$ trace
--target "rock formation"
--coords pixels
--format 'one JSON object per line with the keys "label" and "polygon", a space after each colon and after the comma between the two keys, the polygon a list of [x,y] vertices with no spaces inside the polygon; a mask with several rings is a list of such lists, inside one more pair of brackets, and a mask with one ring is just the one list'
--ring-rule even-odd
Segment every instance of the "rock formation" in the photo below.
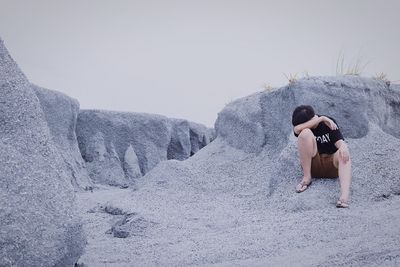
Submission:
{"label": "rock formation", "polygon": [[71,178],[71,182],[75,188],[89,189],[93,188],[93,184],[89,177],[85,164],[80,153],[75,131],[77,119],[79,111],[79,103],[78,101],[59,92],[42,88],[38,86],[32,85],[33,88],[38,98],[49,127],[51,135],[59,151],[59,155],[63,158],[64,164],[66,171]]}
{"label": "rock formation", "polygon": [[31,85],[10,56],[2,41],[0,40],[0,164],[0,266],[73,266],[82,253],[85,242],[80,221],[76,213],[75,197],[69,175],[64,171],[63,160],[52,138],[38,99]]}
{"label": "rock formation", "polygon": [[76,132],[81,154],[87,165],[89,174],[96,183],[125,186],[134,183],[137,178],[145,174],[160,162],[169,159],[175,159],[182,160],[186,159],[213,140],[214,136],[213,131],[202,125],[178,119],[170,119],[164,116],[152,114],[127,112],[119,112],[95,110],[81,110],[78,117]]}
{"label": "rock formation", "polygon": [[[203,125],[180,119],[172,119],[159,115],[136,113],[104,111],[79,110],[79,101],[58,92],[31,85],[39,100],[50,130],[54,142],[59,150],[59,155],[63,158],[65,171],[70,174],[71,182],[75,189],[92,189],[96,183],[120,186],[127,186],[131,184],[161,161],[169,159],[185,160],[194,154],[200,149],[212,141],[215,134],[213,129],[209,129]],[[78,138],[81,142],[78,147]]]}

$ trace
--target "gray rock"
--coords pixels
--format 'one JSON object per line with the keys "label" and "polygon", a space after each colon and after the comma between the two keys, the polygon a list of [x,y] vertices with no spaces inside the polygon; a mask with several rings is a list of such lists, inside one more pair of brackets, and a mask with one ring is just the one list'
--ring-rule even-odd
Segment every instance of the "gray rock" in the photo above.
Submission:
{"label": "gray rock", "polygon": [[75,264],[83,251],[85,240],[80,220],[76,213],[75,197],[73,188],[70,182],[71,178],[64,170],[64,163],[53,140],[38,99],[27,79],[10,56],[2,41],[0,40],[0,167],[0,266],[71,266]]}
{"label": "gray rock", "polygon": [[[128,113],[107,111],[91,110],[82,110],[78,116],[77,131],[77,136],[80,149],[82,156],[87,163],[90,176],[97,182],[117,185],[122,183],[133,182],[127,179],[123,170],[125,155],[129,147],[132,147],[139,161],[139,165],[141,173],[145,173],[152,168],[159,162],[167,159],[167,148],[171,137],[170,133],[171,129],[171,125],[166,117],[158,115],[154,115],[138,113]],[[95,177],[103,172],[110,179],[106,179]],[[111,166],[115,171],[107,171]],[[95,167],[88,167],[91,165],[95,165]],[[133,162],[127,162],[128,165]]]}
{"label": "gray rock", "polygon": [[129,146],[126,151],[124,157],[124,168],[125,174],[129,180],[133,181],[142,176],[139,164],[139,161],[137,156],[131,144]]}
{"label": "gray rock", "polygon": [[196,123],[192,122],[189,122],[189,130],[191,149],[190,155],[192,156],[215,139],[216,134],[214,129],[207,128],[207,127],[201,124]]}
{"label": "gray rock", "polygon": [[140,113],[117,112],[94,110],[82,110],[79,115],[76,129],[80,151],[87,165],[90,177],[97,183],[117,185],[132,184],[140,177],[156,166],[160,162],[169,159],[185,160],[214,139],[214,132],[203,125],[197,124],[183,120],[171,119],[160,115]]}
{"label": "gray rock", "polygon": [[104,211],[105,212],[111,215],[124,215],[127,213],[120,208],[116,207],[115,207],[109,204],[107,204],[103,207],[102,208]]}
{"label": "gray rock", "polygon": [[109,233],[112,233],[114,237],[121,238],[126,238],[130,236],[144,236],[147,229],[156,224],[156,223],[145,219],[144,217],[136,213],[132,213],[128,214],[126,214],[123,218],[115,223],[110,230]]}
{"label": "gray rock", "polygon": [[98,132],[88,141],[85,151],[87,152],[84,157],[86,161],[86,165],[90,175],[91,179],[96,183],[114,185],[114,186],[123,185],[129,183],[125,176],[120,160],[113,143],[106,147],[105,141],[102,133]]}
{"label": "gray rock", "polygon": [[39,100],[48,125],[49,125],[51,135],[59,151],[59,153],[63,159],[66,170],[71,178],[71,182],[76,189],[80,188],[88,190],[93,188],[93,184],[89,178],[85,164],[80,153],[75,131],[77,118],[79,111],[79,102],[76,100],[56,91],[46,89],[33,85],[32,86]]}
{"label": "gray rock", "polygon": [[184,160],[190,157],[192,149],[189,122],[185,120],[173,119],[172,122],[172,128],[171,139],[168,147],[167,154],[167,158],[170,159]]}
{"label": "gray rock", "polygon": [[207,127],[201,124],[196,123],[181,119],[171,119],[172,125],[171,141],[168,147],[168,159],[184,160],[188,158],[196,153],[215,139],[215,130]]}
{"label": "gray rock", "polygon": [[226,106],[218,115],[215,125],[216,134],[224,139],[234,147],[241,149],[248,152],[260,152],[265,143],[265,137],[262,117],[263,111],[260,104],[260,100],[264,93],[257,93],[250,96],[236,100]]}
{"label": "gray rock", "polygon": [[125,230],[127,229],[121,228],[117,226],[118,227],[114,228],[112,232],[113,236],[113,237],[122,238],[126,238],[130,235],[129,231]]}

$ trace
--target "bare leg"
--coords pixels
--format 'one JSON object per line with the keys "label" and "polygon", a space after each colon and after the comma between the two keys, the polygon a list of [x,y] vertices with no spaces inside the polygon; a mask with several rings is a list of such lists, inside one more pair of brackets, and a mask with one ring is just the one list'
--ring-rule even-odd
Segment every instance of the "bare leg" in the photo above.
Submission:
{"label": "bare leg", "polygon": [[311,164],[312,158],[316,155],[317,151],[317,146],[314,134],[312,132],[310,129],[305,129],[299,134],[298,139],[298,149],[299,153],[300,161],[303,171],[303,182],[307,184],[311,183]]}
{"label": "bare leg", "polygon": [[337,151],[334,155],[334,163],[336,167],[338,167],[339,172],[340,192],[341,190],[340,200],[345,202],[348,203],[350,195],[350,186],[352,177],[351,168],[351,159],[349,159],[346,163],[342,160],[340,159],[339,155],[339,151]]}

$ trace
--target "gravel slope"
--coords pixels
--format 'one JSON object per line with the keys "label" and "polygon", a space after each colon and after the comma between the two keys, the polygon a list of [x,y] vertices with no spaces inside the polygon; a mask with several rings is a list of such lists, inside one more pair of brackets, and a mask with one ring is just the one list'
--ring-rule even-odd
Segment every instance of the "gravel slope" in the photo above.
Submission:
{"label": "gravel slope", "polygon": [[[302,194],[294,194],[295,178],[290,183],[290,188],[280,190],[282,183],[271,195],[267,169],[274,167],[266,155],[248,154],[228,146],[222,139],[218,139],[184,162],[170,161],[160,164],[141,180],[141,187],[136,191],[124,190],[106,187],[98,191],[78,193],[78,197],[89,241],[86,250],[80,261],[90,266],[126,266],[139,265],[144,266],[167,265],[180,266],[184,265],[255,266],[366,266],[398,266],[400,262],[400,196],[392,194],[382,198],[372,193],[368,196],[354,194],[351,209],[336,209],[334,205],[338,192],[337,180],[317,180],[310,189]],[[123,239],[105,233],[122,216],[106,214],[99,209],[100,205],[117,207],[128,212],[136,212],[145,220],[153,223],[143,228],[141,232]],[[351,144],[353,151],[358,148]],[[356,185],[361,181],[354,180]]]}

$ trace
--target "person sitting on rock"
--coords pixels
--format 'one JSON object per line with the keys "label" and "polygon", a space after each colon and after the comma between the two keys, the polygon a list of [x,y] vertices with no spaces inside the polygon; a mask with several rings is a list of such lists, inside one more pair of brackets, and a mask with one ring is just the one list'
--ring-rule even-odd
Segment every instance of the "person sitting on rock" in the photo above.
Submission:
{"label": "person sitting on rock", "polygon": [[298,137],[298,148],[301,166],[303,171],[303,178],[296,188],[297,193],[303,192],[312,184],[312,178],[334,178],[339,177],[341,194],[336,206],[339,208],[345,208],[349,207],[349,201],[351,178],[351,161],[348,147],[334,119],[326,116],[320,116],[315,114],[314,109],[310,106],[302,105],[293,110],[292,121],[295,136]]}

